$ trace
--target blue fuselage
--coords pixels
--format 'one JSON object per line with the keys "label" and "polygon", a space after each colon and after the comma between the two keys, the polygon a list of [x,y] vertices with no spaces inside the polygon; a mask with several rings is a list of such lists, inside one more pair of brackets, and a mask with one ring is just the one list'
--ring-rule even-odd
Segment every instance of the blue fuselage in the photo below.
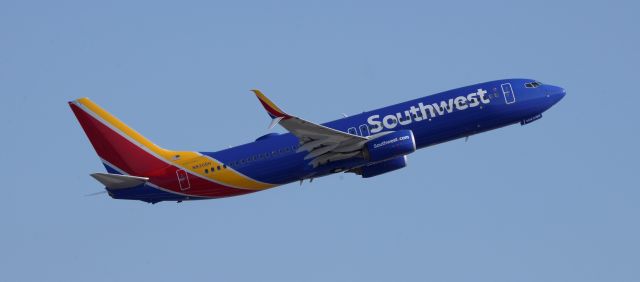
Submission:
{"label": "blue fuselage", "polygon": [[[331,128],[361,136],[368,136],[382,132],[407,129],[413,131],[417,149],[513,124],[537,119],[544,112],[565,96],[565,90],[559,87],[541,84],[530,79],[507,79],[482,83],[447,91],[328,122],[323,125]],[[215,152],[202,152],[229,165],[234,169],[257,180],[269,183],[284,184],[304,179],[319,177],[336,172],[349,170],[370,164],[363,158],[356,158],[328,163],[314,168],[304,157],[306,152],[295,153],[299,140],[291,134],[276,134],[272,133],[259,138],[254,142]]]}

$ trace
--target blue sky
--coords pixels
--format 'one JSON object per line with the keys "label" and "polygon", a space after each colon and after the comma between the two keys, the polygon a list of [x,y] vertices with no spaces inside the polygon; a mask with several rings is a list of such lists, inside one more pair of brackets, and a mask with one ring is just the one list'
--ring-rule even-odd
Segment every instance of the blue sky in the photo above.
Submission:
{"label": "blue sky", "polygon": [[[0,6],[0,122],[2,132],[0,158],[3,198],[0,208],[0,281],[172,281],[179,280],[222,281],[640,281],[640,194],[637,183],[640,136],[637,116],[640,51],[636,1],[450,1],[446,3],[375,1],[232,1],[226,4],[209,1],[1,1]],[[509,77],[528,77],[567,88],[567,97],[530,126],[513,126],[418,151],[409,157],[410,165],[403,170],[367,180],[353,175],[333,175],[301,186],[294,184],[242,197],[194,202],[149,204],[85,195],[102,189],[88,174],[104,170],[65,102],[86,95],[163,147],[187,150],[215,150],[250,141],[267,132],[268,119],[249,89],[259,88],[289,112],[319,122],[474,83]]]}

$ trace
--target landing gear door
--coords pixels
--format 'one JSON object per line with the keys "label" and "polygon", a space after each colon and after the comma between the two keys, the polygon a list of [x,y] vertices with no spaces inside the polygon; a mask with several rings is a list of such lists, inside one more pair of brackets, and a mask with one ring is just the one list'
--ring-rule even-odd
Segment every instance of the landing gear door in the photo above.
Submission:
{"label": "landing gear door", "polygon": [[515,102],[515,95],[513,91],[512,87],[510,83],[505,83],[500,85],[505,99],[506,104],[511,104]]}

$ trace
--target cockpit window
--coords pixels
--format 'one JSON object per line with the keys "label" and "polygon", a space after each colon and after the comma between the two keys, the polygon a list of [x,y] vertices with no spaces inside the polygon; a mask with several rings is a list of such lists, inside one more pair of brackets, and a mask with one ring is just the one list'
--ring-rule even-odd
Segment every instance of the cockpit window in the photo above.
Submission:
{"label": "cockpit window", "polygon": [[536,88],[542,85],[542,83],[535,81],[534,82],[526,83],[525,82],[525,87],[528,88]]}

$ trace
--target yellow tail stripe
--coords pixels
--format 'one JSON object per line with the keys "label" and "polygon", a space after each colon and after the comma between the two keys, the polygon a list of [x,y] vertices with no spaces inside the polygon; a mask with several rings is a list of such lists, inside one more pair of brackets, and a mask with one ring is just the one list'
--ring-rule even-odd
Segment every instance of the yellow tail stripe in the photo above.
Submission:
{"label": "yellow tail stripe", "polygon": [[174,151],[165,149],[158,146],[142,135],[128,126],[123,122],[87,98],[80,98],[75,101],[80,104],[98,116],[110,125],[134,140],[145,148],[154,153],[165,161],[189,171],[203,178],[211,180],[221,184],[242,189],[257,190],[261,190],[271,188],[277,185],[256,181],[230,168],[228,168],[212,173],[204,174],[204,167],[198,166],[195,169],[193,164],[210,162],[212,166],[206,166],[207,170],[212,168],[223,167],[223,164],[214,159],[203,156],[200,153],[191,151]]}

